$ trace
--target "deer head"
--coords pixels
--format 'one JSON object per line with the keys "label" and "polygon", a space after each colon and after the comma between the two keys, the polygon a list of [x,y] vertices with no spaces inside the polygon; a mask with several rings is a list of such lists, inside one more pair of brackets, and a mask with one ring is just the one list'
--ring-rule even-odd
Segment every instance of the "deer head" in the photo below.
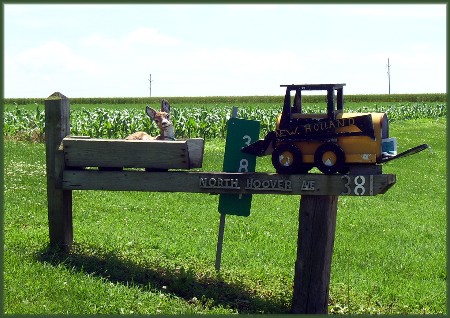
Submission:
{"label": "deer head", "polygon": [[161,109],[162,110],[158,111],[146,105],[146,113],[149,117],[151,121],[154,121],[160,130],[160,135],[156,137],[152,137],[144,132],[137,132],[131,135],[126,138],[128,140],[150,140],[154,139],[159,140],[175,140],[174,135],[174,129],[173,124],[170,119],[170,105],[167,100],[163,99],[161,102]]}
{"label": "deer head", "polygon": [[174,129],[173,124],[170,119],[170,105],[167,100],[163,99],[161,102],[161,110],[157,111],[152,108],[148,106],[146,108],[146,112],[150,119],[154,121],[160,130],[160,136],[156,137],[156,139],[163,140],[167,139],[174,140]]}

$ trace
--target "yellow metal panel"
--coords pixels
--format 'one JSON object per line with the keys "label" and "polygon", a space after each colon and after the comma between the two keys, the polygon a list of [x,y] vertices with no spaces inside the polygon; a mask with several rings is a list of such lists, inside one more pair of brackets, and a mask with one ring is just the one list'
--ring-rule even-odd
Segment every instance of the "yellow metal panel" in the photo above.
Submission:
{"label": "yellow metal panel", "polygon": [[[381,161],[381,148],[382,138],[381,134],[383,121],[387,123],[386,114],[384,113],[340,113],[335,117],[338,119],[350,118],[370,114],[372,117],[375,139],[374,141],[370,137],[364,136],[348,136],[338,137],[337,144],[342,148],[346,155],[346,163],[376,163]],[[314,154],[319,146],[325,142],[317,141],[300,141],[298,142],[293,142],[301,151],[303,155],[303,163],[314,163]],[[292,118],[327,118],[326,114],[293,114]],[[340,133],[345,132],[360,132],[360,129],[354,125],[336,128],[336,132]],[[281,117],[280,115],[277,121],[277,127],[278,129]]]}

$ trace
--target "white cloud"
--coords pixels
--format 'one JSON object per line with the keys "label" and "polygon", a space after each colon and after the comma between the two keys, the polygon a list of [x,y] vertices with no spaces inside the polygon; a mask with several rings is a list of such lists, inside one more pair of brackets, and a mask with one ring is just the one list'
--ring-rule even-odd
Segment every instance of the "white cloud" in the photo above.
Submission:
{"label": "white cloud", "polygon": [[214,70],[218,72],[253,73],[263,73],[267,71],[284,71],[288,69],[296,68],[299,66],[298,57],[295,53],[287,50],[281,50],[270,52],[266,52],[236,48],[210,48],[205,47],[201,48],[194,48],[184,52],[162,53],[161,57],[167,56],[167,62],[173,65],[194,71]]}
{"label": "white cloud", "polygon": [[[96,78],[99,74],[99,68],[96,61],[86,57],[77,53],[70,47],[58,41],[48,41],[34,47],[28,48],[15,54],[5,52],[5,85],[5,96],[11,97],[40,96],[50,94],[55,91],[62,91],[69,95],[73,89],[82,89],[96,84]],[[89,83],[92,79],[95,82]]]}
{"label": "white cloud", "polygon": [[181,52],[175,51],[156,55],[147,61],[143,61],[141,69],[150,70],[155,81],[155,91],[167,96],[180,95],[233,95],[237,94],[246,95],[260,95],[283,94],[279,89],[279,84],[286,84],[286,75],[298,81],[304,67],[298,55],[291,51],[281,50],[269,52],[263,52],[256,50],[249,50],[230,48],[193,48],[189,51]]}
{"label": "white cloud", "polygon": [[[146,77],[140,78],[143,68],[146,73],[151,72],[155,64],[168,67],[171,61],[163,50],[155,50],[154,47],[175,47],[179,41],[169,36],[164,35],[156,29],[139,28],[120,37],[109,37],[101,33],[95,33],[68,44],[61,41],[50,40],[35,46],[14,52],[11,46],[5,53],[5,76],[8,80],[5,84],[5,90],[9,96],[19,96],[23,94],[38,96],[44,92],[51,91],[59,89],[72,96],[85,96],[94,94],[88,90],[94,91],[96,96],[108,96],[112,95],[121,96],[141,96],[146,94]],[[23,87],[28,87],[24,94]],[[177,55],[173,58],[177,60]],[[41,87],[40,91],[37,87]]]}
{"label": "white cloud", "polygon": [[80,38],[79,42],[81,46],[92,47],[100,47],[108,49],[112,48],[118,45],[118,41],[114,39],[106,37],[100,34],[96,33],[95,33],[86,37]]}
{"label": "white cloud", "polygon": [[18,54],[15,62],[33,71],[63,70],[72,72],[75,71],[90,73],[97,71],[96,64],[90,60],[74,53],[70,47],[58,41],[49,41],[38,46],[27,49]]}
{"label": "white cloud", "polygon": [[150,28],[141,27],[133,31],[124,38],[125,42],[132,44],[146,44],[155,45],[170,46],[180,44],[180,41],[177,39],[163,34],[156,29]]}
{"label": "white cloud", "polygon": [[138,45],[165,46],[173,46],[181,44],[181,41],[173,37],[164,34],[154,28],[139,27],[122,37],[115,38],[102,35],[102,34],[95,33],[81,39],[79,42],[82,46],[102,47],[107,49],[128,47]]}

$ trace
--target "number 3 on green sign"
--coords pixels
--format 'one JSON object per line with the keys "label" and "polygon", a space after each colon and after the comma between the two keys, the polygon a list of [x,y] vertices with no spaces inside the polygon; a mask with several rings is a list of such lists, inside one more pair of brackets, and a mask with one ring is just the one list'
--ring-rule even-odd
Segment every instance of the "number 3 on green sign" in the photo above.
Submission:
{"label": "number 3 on green sign", "polygon": [[251,137],[247,135],[246,135],[241,139],[247,140],[244,144],[244,146],[240,148],[242,149],[243,148],[246,146],[249,146],[251,143]]}

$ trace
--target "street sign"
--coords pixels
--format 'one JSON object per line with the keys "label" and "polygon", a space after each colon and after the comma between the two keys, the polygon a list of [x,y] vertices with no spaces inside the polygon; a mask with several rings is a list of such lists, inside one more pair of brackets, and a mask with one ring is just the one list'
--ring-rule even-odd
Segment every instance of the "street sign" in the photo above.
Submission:
{"label": "street sign", "polygon": [[[224,159],[223,168],[223,172],[255,172],[256,160],[256,156],[240,152],[242,148],[251,144],[259,139],[260,125],[259,121],[241,119],[237,118],[230,118],[227,124],[227,134]],[[237,194],[221,194],[219,198],[219,205],[218,209],[219,213],[242,216],[249,216],[250,212],[252,196],[251,194],[235,195]]]}

